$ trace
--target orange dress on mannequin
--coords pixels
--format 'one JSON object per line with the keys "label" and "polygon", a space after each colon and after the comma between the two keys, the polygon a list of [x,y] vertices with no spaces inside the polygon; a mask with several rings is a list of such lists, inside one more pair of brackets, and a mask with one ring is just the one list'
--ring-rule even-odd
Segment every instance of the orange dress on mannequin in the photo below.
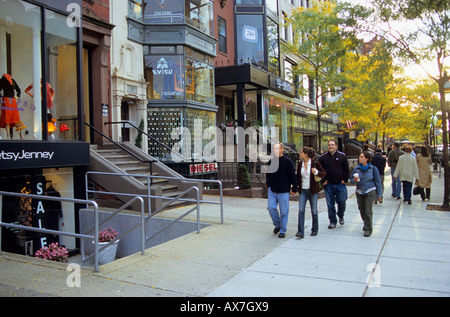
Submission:
{"label": "orange dress on mannequin", "polygon": [[0,124],[0,128],[10,127],[14,127],[16,123],[20,122],[20,116],[14,92],[15,89],[18,98],[20,98],[21,91],[15,80],[10,77],[12,76],[8,74],[4,74],[0,80],[0,91],[3,91],[2,97],[1,107]]}

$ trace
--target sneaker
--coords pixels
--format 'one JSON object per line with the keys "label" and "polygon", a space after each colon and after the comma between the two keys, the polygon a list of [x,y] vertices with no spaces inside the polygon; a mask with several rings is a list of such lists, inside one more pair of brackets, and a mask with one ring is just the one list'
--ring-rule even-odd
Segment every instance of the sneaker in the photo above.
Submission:
{"label": "sneaker", "polygon": [[311,236],[317,236],[317,232],[311,232]]}
{"label": "sneaker", "polygon": [[304,238],[302,234],[298,233],[297,232],[295,236],[300,239],[303,239]]}
{"label": "sneaker", "polygon": [[371,233],[367,231],[364,232],[364,237],[370,237],[371,235]]}
{"label": "sneaker", "polygon": [[336,228],[336,224],[334,223],[330,223],[328,227],[328,229],[331,229]]}
{"label": "sneaker", "polygon": [[339,219],[339,223],[340,225],[344,225],[344,217],[340,218]]}
{"label": "sneaker", "polygon": [[285,238],[285,234],[283,233],[279,233],[278,238]]}
{"label": "sneaker", "polygon": [[274,234],[276,234],[280,231],[280,227],[275,227],[273,231]]}

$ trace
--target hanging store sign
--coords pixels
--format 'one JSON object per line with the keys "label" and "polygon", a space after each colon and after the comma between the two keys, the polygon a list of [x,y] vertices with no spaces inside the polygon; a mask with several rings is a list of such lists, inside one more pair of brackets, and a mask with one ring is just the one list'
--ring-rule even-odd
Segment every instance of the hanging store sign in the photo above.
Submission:
{"label": "hanging store sign", "polygon": [[60,167],[66,167],[84,165],[90,165],[90,153],[89,144],[84,142],[71,142],[67,141],[63,142],[53,141],[22,141],[18,142],[8,141],[2,141],[0,149],[0,169],[35,168]]}

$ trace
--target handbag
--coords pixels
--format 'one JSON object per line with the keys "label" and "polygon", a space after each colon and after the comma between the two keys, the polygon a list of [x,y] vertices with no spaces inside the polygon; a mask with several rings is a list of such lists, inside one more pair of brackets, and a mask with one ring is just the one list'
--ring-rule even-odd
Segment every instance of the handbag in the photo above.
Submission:
{"label": "handbag", "polygon": [[[318,183],[320,183],[322,179],[323,178],[317,175],[314,175],[314,180]],[[315,166],[316,170],[317,169],[316,165],[317,163],[316,161]]]}
{"label": "handbag", "polygon": [[419,186],[415,186],[417,187],[414,187],[413,191],[413,195],[419,195],[421,191],[421,188]]}

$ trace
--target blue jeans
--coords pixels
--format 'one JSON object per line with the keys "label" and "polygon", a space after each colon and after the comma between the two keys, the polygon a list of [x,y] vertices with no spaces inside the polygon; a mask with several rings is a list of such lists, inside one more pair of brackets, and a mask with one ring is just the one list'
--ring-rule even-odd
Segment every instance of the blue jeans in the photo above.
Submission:
{"label": "blue jeans", "polygon": [[318,212],[317,207],[318,197],[318,193],[314,194],[311,194],[309,189],[303,189],[299,196],[299,208],[298,229],[298,233],[305,237],[304,232],[305,212],[307,200],[309,200],[310,204],[311,211],[312,217],[312,225],[311,232],[318,233]]}
{"label": "blue jeans", "polygon": [[392,195],[396,197],[400,197],[401,190],[402,186],[402,184],[399,177],[395,180],[393,176],[395,169],[393,168],[391,168],[392,187]]}
{"label": "blue jeans", "polygon": [[[324,190],[327,204],[328,212],[328,217],[331,225],[337,223],[336,213],[339,218],[343,218],[345,213],[346,205],[346,201],[348,197],[348,193],[347,190],[346,185],[342,183],[338,184],[332,184],[328,183],[324,186]],[[335,203],[338,207],[337,214],[336,212]]]}
{"label": "blue jeans", "polygon": [[[283,193],[275,193],[271,191],[269,186],[268,199],[268,206],[267,208],[271,217],[273,224],[276,228],[280,228],[280,233],[286,233],[287,229],[288,216],[289,212],[289,192]],[[279,204],[279,210],[277,209]]]}
{"label": "blue jeans", "polygon": [[403,187],[403,197],[405,201],[411,201],[411,197],[412,193],[413,183],[408,181],[402,181]]}

